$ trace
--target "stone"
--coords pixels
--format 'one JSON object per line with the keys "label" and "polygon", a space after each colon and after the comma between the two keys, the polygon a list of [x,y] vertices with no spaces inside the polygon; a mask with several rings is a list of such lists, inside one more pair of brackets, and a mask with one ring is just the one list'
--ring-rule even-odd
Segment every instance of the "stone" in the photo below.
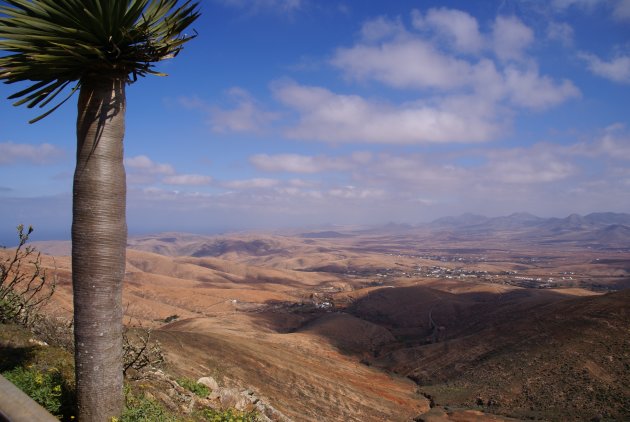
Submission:
{"label": "stone", "polygon": [[214,391],[218,390],[219,386],[217,382],[213,377],[207,376],[208,377],[203,377],[198,379],[197,383],[201,384],[207,387],[212,391]]}
{"label": "stone", "polygon": [[241,398],[239,393],[236,389],[224,388],[220,390],[220,403],[223,408],[236,408],[237,403],[239,402]]}

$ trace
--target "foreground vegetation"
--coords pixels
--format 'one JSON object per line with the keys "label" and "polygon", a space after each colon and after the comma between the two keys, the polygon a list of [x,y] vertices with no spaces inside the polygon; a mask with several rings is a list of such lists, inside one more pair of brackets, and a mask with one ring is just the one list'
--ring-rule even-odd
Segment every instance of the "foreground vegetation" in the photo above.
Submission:
{"label": "foreground vegetation", "polygon": [[[74,366],[72,354],[63,348],[46,344],[34,338],[32,333],[24,327],[14,324],[0,324],[0,374],[10,381],[50,412],[62,421],[75,421]],[[241,412],[233,409],[219,410],[208,408],[198,409],[188,414],[167,409],[164,403],[145,392],[151,381],[146,379],[138,380],[127,379],[125,391],[125,408],[118,422],[251,422],[258,420],[255,412]],[[210,389],[186,378],[177,380],[190,394],[198,397],[207,396]]]}
{"label": "foreground vegetation", "polygon": [[[15,250],[1,256],[0,263],[0,374],[19,388],[61,421],[74,421],[76,413],[76,390],[73,354],[72,323],[49,318],[41,312],[42,308],[50,299],[55,291],[56,280],[41,269],[40,254],[32,247],[26,245],[33,228],[26,229],[21,225],[17,227],[19,243]],[[188,412],[180,412],[169,409],[161,402],[137,386],[146,387],[150,380],[143,376],[145,371],[155,370],[165,362],[159,343],[151,341],[149,330],[141,330],[134,333],[126,333],[124,337],[125,401],[125,406],[120,418],[112,418],[116,422],[177,422],[181,421],[202,422],[252,422],[258,419],[255,412],[242,412],[231,409],[219,410],[204,407]],[[186,378],[181,378],[177,381],[191,396],[206,397],[211,392],[207,387]]]}

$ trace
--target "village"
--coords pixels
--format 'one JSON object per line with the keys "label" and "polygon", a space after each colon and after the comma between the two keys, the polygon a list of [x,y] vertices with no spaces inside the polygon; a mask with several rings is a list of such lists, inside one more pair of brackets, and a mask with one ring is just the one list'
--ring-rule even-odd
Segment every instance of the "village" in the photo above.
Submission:
{"label": "village", "polygon": [[[524,288],[533,288],[542,289],[596,285],[589,276],[571,271],[553,272],[544,272],[540,271],[535,274],[518,270],[498,271],[494,272],[485,270],[471,269],[463,267],[449,267],[438,265],[423,265],[417,264],[414,268],[406,271],[395,268],[350,268],[343,272],[346,276],[355,277],[369,277],[374,279],[364,284],[367,286],[385,286],[400,278],[433,278],[466,281],[479,281],[497,284],[509,285]],[[454,262],[464,264],[471,264],[488,261],[485,256],[471,257],[436,255],[424,255],[420,256],[396,254],[387,255],[410,258],[417,258],[447,263]],[[531,257],[528,262],[537,262],[544,259]]]}

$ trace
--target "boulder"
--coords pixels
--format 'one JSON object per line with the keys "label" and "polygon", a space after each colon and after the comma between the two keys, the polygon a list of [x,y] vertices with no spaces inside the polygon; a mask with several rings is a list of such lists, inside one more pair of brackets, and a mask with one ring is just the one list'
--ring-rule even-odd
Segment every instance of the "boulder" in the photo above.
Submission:
{"label": "boulder", "polygon": [[219,386],[216,380],[212,377],[208,376],[209,377],[203,377],[198,379],[197,383],[201,384],[207,387],[212,391],[216,391],[219,387]]}

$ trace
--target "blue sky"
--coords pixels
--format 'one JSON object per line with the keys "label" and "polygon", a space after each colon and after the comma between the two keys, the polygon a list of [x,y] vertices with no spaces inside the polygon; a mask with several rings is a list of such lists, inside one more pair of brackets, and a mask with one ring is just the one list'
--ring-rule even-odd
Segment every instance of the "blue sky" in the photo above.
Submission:
{"label": "blue sky", "polygon": [[[201,18],[193,25],[199,34],[177,58],[158,65],[169,77],[147,77],[129,87],[125,148],[128,185],[128,221],[130,234],[173,230],[205,233],[216,231],[344,224],[419,223],[443,216],[470,212],[493,216],[526,211],[543,217],[602,211],[630,212],[630,0],[373,1],[259,0],[203,0]],[[71,189],[74,164],[76,99],[34,126],[27,123],[38,111],[14,107],[9,100],[0,101],[0,243],[10,243],[17,223],[34,224],[37,238],[67,238],[71,221]],[[0,96],[5,99],[19,87],[1,85]]]}

